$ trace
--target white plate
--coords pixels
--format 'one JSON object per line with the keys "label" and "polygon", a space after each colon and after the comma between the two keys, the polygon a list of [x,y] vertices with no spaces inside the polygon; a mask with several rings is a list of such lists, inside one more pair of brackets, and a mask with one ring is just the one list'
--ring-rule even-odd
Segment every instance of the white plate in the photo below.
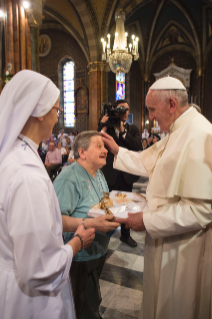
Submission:
{"label": "white plate", "polygon": [[[130,203],[123,205],[118,204],[114,199],[119,197],[114,196],[118,192],[113,190],[110,194],[110,198],[112,198],[113,200],[113,207],[109,208],[113,214],[116,218],[127,218],[128,216],[128,212],[135,213],[139,212],[144,211],[147,209],[147,203],[146,199],[136,194],[137,193],[123,192],[123,193],[127,195],[127,197],[133,199]],[[102,215],[106,215],[103,209],[95,209],[94,207],[89,210],[87,214],[91,217],[97,217]],[[135,200],[136,202],[133,201]]]}

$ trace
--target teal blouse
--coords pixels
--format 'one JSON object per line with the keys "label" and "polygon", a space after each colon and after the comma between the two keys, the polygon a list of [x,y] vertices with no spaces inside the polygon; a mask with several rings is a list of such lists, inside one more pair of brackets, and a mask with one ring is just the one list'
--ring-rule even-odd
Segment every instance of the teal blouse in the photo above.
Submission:
{"label": "teal blouse", "polygon": [[[109,192],[107,184],[103,174],[100,170],[98,170],[95,178],[91,175],[80,165],[75,162],[63,170],[62,171],[55,180],[53,184],[58,198],[61,211],[62,215],[65,215],[79,218],[83,218],[88,217],[87,214],[88,210],[91,209],[92,205],[98,203],[103,196],[104,196],[103,191]],[[95,234],[95,238],[91,246],[81,252],[77,253],[73,260],[77,261],[85,261],[99,258],[107,252],[109,240],[110,239],[108,235],[102,232],[96,231]],[[72,238],[74,233],[70,232],[64,234],[65,244]]]}

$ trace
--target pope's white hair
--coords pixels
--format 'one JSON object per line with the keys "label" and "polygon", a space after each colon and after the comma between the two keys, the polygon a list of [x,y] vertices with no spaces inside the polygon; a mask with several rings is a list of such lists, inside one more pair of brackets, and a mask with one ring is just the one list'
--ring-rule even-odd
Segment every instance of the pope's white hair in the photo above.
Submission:
{"label": "pope's white hair", "polygon": [[181,108],[187,105],[188,103],[188,95],[186,90],[150,90],[155,92],[154,93],[155,98],[165,103],[166,103],[168,99],[173,98],[177,100]]}

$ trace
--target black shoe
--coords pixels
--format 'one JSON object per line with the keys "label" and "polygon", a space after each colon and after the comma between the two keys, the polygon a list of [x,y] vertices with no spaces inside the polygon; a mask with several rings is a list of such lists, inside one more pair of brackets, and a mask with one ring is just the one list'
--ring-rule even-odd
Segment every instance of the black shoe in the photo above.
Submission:
{"label": "black shoe", "polygon": [[129,246],[135,248],[133,247],[137,247],[137,243],[134,239],[133,240],[131,236],[127,237],[121,236],[120,239],[121,241],[129,245]]}

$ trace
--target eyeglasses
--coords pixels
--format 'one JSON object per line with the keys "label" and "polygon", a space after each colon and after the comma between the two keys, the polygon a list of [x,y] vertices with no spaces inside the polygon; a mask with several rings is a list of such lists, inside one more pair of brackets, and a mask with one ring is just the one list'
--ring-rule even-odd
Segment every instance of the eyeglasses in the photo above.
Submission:
{"label": "eyeglasses", "polygon": [[61,108],[59,108],[55,106],[52,107],[56,109],[57,109],[57,113],[58,117],[63,113],[63,109]]}

